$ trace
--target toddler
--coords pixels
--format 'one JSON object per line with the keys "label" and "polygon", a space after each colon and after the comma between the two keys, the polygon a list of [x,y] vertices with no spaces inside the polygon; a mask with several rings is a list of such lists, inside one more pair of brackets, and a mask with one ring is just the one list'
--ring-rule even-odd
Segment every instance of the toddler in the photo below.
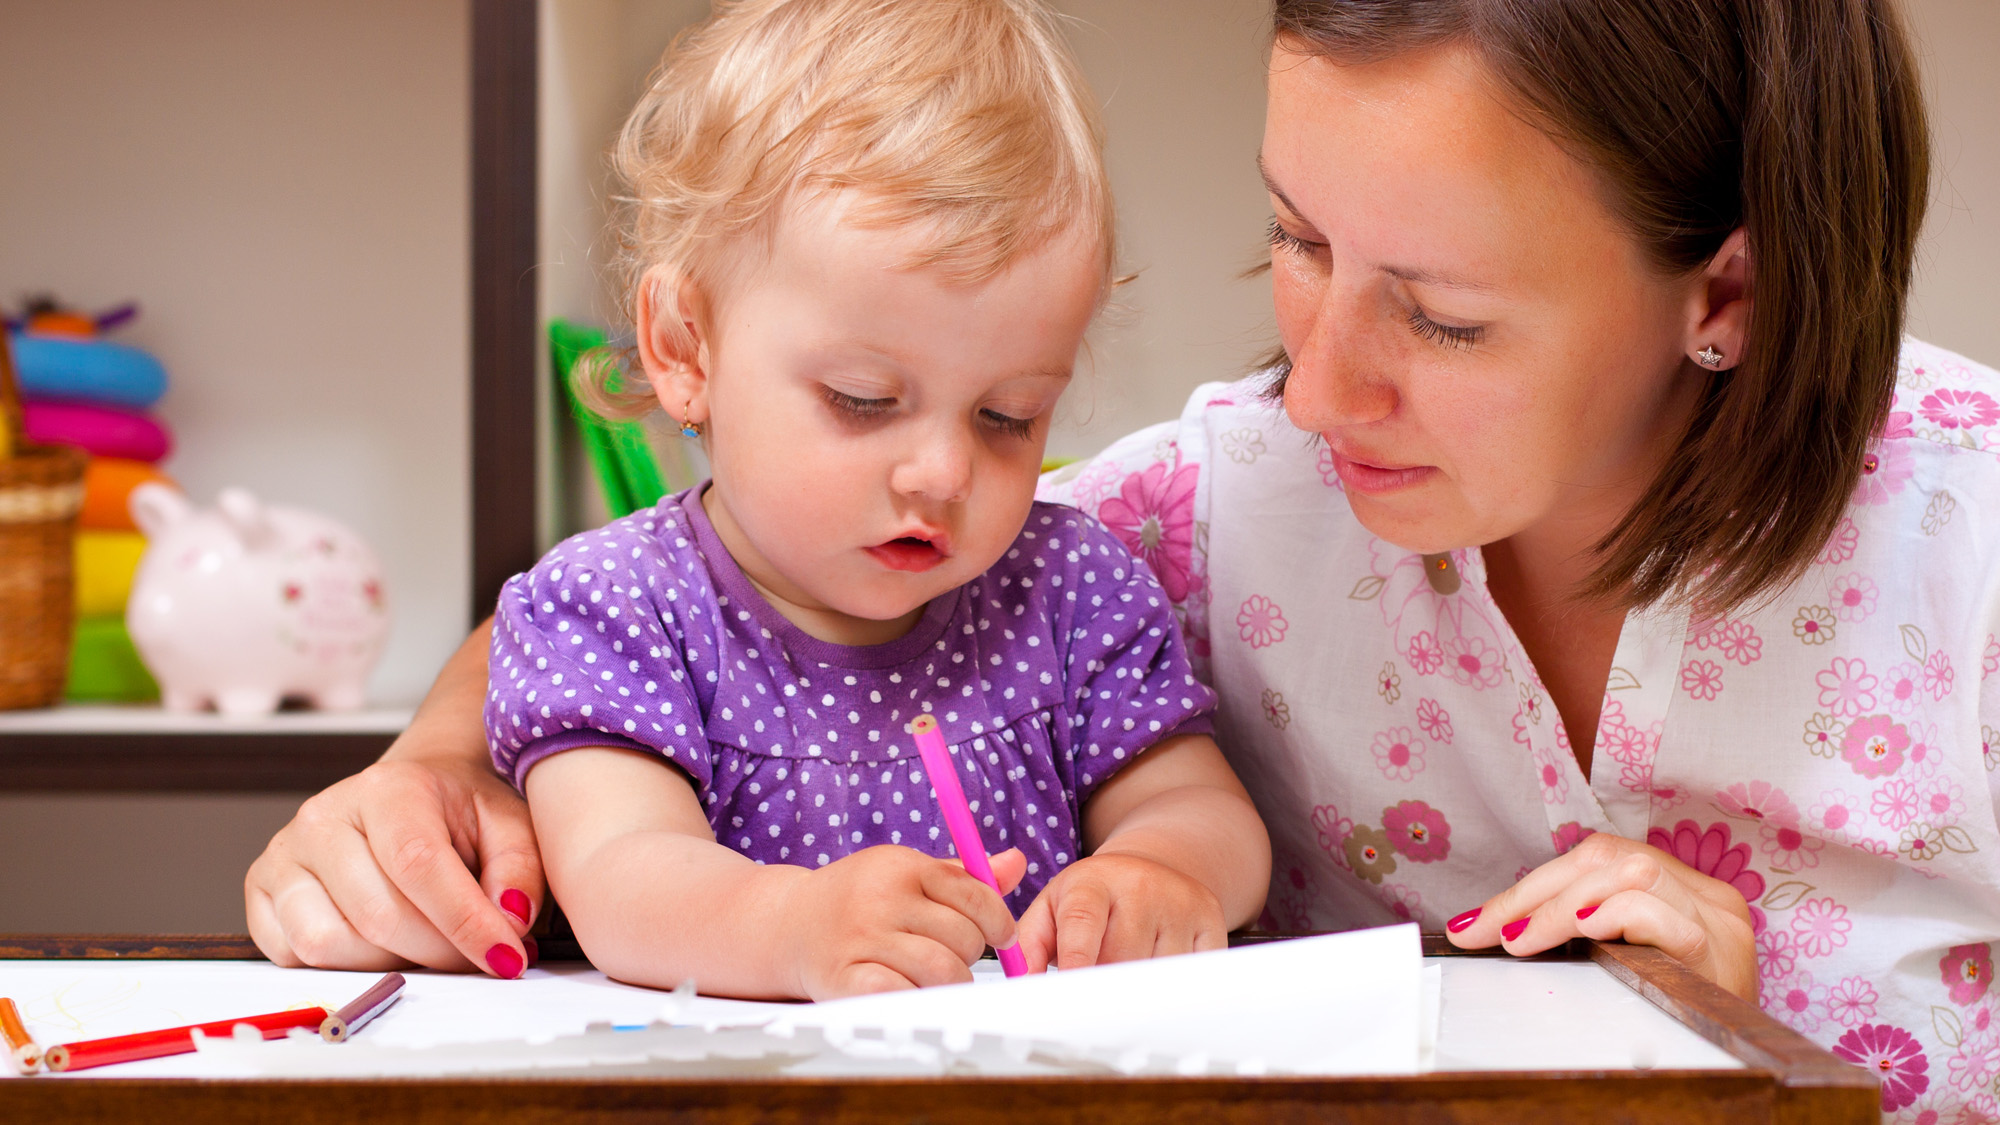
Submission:
{"label": "toddler", "polygon": [[[1167,600],[1144,565],[1084,514],[1033,500],[1051,414],[1111,279],[1114,227],[1095,110],[1050,16],[1029,0],[741,0],[679,38],[623,130],[615,160],[628,187],[625,237],[642,391],[587,368],[579,390],[602,412],[623,416],[662,406],[709,452],[711,481],[560,546],[503,590],[496,621],[485,722],[497,767],[526,792],[551,886],[593,962],[619,979],[669,988],[688,978],[716,995],[814,998],[966,980],[982,948],[1019,942],[1032,970],[1218,947],[1260,908],[1270,860],[1265,830],[1209,735],[1213,695],[1193,677]],[[926,712],[940,722],[1008,900],[960,868],[907,725]]]}

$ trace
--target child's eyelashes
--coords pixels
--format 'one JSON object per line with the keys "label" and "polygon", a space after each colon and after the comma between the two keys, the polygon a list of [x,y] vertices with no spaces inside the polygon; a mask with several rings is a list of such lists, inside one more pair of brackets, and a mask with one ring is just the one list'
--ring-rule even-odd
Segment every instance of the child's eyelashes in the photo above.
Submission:
{"label": "child's eyelashes", "polygon": [[1033,436],[1036,417],[1020,418],[990,409],[981,411],[983,419],[996,430],[1005,435],[1013,438],[1026,439]]}
{"label": "child's eyelashes", "polygon": [[[850,394],[828,386],[821,386],[822,398],[839,414],[854,421],[871,421],[885,417],[894,411],[900,401],[894,397],[870,398]],[[979,411],[979,418],[982,424],[1001,435],[1012,438],[1026,439],[1033,436],[1039,412],[1026,417],[1020,417],[995,409],[987,408]]]}
{"label": "child's eyelashes", "polygon": [[1461,326],[1442,323],[1429,317],[1421,307],[1412,306],[1407,319],[1412,330],[1423,339],[1447,348],[1469,347],[1481,340],[1485,329],[1480,326]]}

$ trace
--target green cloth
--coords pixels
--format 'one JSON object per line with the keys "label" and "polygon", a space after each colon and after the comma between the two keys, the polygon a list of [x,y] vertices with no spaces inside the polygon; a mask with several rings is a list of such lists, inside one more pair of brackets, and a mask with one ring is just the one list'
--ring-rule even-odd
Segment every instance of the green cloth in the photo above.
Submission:
{"label": "green cloth", "polygon": [[552,366],[577,425],[610,514],[616,519],[657,503],[668,491],[642,427],[637,422],[605,420],[588,410],[577,399],[571,384],[572,369],[580,362],[611,362],[608,356],[590,354],[608,342],[604,331],[557,319],[549,324]]}
{"label": "green cloth", "polygon": [[149,702],[159,699],[159,688],[136,652],[121,615],[78,619],[76,624],[66,698],[78,702]]}

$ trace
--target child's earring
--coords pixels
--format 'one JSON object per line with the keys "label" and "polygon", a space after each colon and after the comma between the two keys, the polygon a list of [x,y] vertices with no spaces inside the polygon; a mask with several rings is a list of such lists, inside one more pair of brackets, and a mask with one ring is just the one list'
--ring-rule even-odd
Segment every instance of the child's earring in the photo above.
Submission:
{"label": "child's earring", "polygon": [[702,435],[702,429],[699,423],[690,420],[691,404],[691,399],[684,407],[681,425],[682,436],[699,439]]}

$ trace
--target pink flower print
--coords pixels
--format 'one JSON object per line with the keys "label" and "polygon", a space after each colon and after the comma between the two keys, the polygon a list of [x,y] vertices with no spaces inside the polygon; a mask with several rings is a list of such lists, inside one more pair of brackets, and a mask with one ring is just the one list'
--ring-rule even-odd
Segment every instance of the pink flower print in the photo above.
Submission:
{"label": "pink flower print", "polygon": [[1807,721],[1802,740],[1815,756],[1831,759],[1838,756],[1842,737],[1846,729],[1846,724],[1830,715],[1818,713]]}
{"label": "pink flower print", "polygon": [[1881,704],[1895,714],[1908,714],[1916,705],[1920,698],[1922,670],[1918,665],[1908,662],[1891,667],[1880,680]]}
{"label": "pink flower print", "polygon": [[1751,622],[1739,619],[1733,619],[1724,623],[1718,633],[1716,642],[1721,655],[1726,659],[1746,666],[1758,660],[1761,656],[1762,640]]}
{"label": "pink flower print", "polygon": [[1898,851],[1913,862],[1919,863],[1939,858],[1947,851],[1939,827],[1921,819],[1913,823],[1903,831],[1898,846]]}
{"label": "pink flower print", "polygon": [[1931,653],[1923,665],[1923,685],[1934,701],[1942,701],[1952,689],[1955,678],[1955,673],[1948,654],[1941,649]]}
{"label": "pink flower print", "polygon": [[1982,655],[1982,680],[1993,675],[1996,671],[2000,671],[2000,639],[1989,633]]}
{"label": "pink flower print", "polygon": [[1981,726],[1981,741],[1982,757],[1988,772],[2000,771],[2000,732],[1989,726]]}
{"label": "pink flower print", "polygon": [[1755,904],[1765,891],[1765,879],[1750,868],[1751,850],[1748,843],[1731,844],[1731,831],[1728,824],[1720,822],[1710,824],[1705,831],[1693,819],[1682,819],[1670,831],[1655,827],[1648,832],[1647,843],[1671,855],[1696,871],[1730,885],[1750,903]]}
{"label": "pink flower print", "polygon": [[1375,735],[1371,749],[1378,769],[1384,777],[1391,780],[1407,782],[1424,769],[1426,748],[1409,727],[1395,727]]}
{"label": "pink flower print", "polygon": [[1919,788],[1917,802],[1918,814],[1935,823],[1951,823],[1957,821],[1965,811],[1962,786],[1948,778],[1940,778],[1929,781]]}
{"label": "pink flower print", "polygon": [[1447,745],[1451,743],[1454,731],[1450,716],[1447,710],[1434,699],[1425,698],[1420,700],[1417,709],[1418,722],[1425,735],[1433,740]]}
{"label": "pink flower print", "polygon": [[1891,440],[1914,436],[1914,432],[1912,428],[1913,414],[1908,411],[1892,410],[1886,418],[1882,430],[1876,437],[1877,441]]}
{"label": "pink flower print", "polygon": [[1072,493],[1075,505],[1086,511],[1094,511],[1102,500],[1110,493],[1124,473],[1123,467],[1111,458],[1100,458],[1093,461],[1081,471],[1075,480]]}
{"label": "pink flower print", "polygon": [[1919,1043],[1908,1031],[1885,1024],[1866,1024],[1844,1033],[1831,1049],[1836,1056],[1877,1074],[1881,1081],[1882,1108],[1885,1113],[1896,1111],[1911,1103],[1929,1087],[1928,1063]]}
{"label": "pink flower print", "polygon": [[1444,654],[1430,631],[1421,631],[1412,636],[1407,646],[1406,657],[1414,670],[1419,674],[1428,676],[1435,673],[1443,666]]}
{"label": "pink flower print", "polygon": [[1183,601],[1193,585],[1194,504],[1199,465],[1190,464],[1171,469],[1165,462],[1157,462],[1125,478],[1118,495],[1106,499],[1098,508],[1097,517],[1151,568],[1170,600]]}
{"label": "pink flower print", "polygon": [[1444,649],[1446,671],[1455,682],[1482,690],[1497,686],[1500,682],[1503,659],[1500,652],[1480,637],[1460,635],[1449,640]]}
{"label": "pink flower print", "polygon": [[1790,926],[1795,945],[1802,957],[1821,957],[1846,944],[1853,924],[1848,917],[1848,908],[1827,897],[1807,900],[1796,908]]}
{"label": "pink flower print", "polygon": [[1718,644],[1725,621],[1713,619],[1691,621],[1689,628],[1689,643],[1699,650],[1706,651]]}
{"label": "pink flower print", "polygon": [[1865,505],[1881,504],[1901,492],[1914,473],[1913,458],[1903,442],[1888,442],[1877,446],[1864,455],[1861,476],[1853,497],[1853,503]]}
{"label": "pink flower print", "polygon": [[1353,820],[1340,816],[1337,807],[1330,805],[1315,806],[1311,816],[1311,822],[1315,829],[1319,846],[1340,864],[1347,866],[1343,847],[1354,828]]}
{"label": "pink flower print", "polygon": [[1417,891],[1403,884],[1384,883],[1380,886],[1381,896],[1391,912],[1399,922],[1422,922],[1424,918],[1422,911],[1422,899]]}
{"label": "pink flower print", "polygon": [[1819,801],[1807,811],[1807,823],[1815,832],[1829,840],[1845,842],[1855,838],[1859,822],[1864,814],[1860,800],[1836,789],[1825,792]]}
{"label": "pink flower print", "polygon": [[1319,442],[1316,467],[1325,485],[1344,492],[1344,487],[1338,475],[1337,465],[1330,447],[1323,442]]}
{"label": "pink flower print", "polygon": [[1828,607],[1815,605],[1801,607],[1791,623],[1795,637],[1806,645],[1818,645],[1833,639],[1836,629],[1836,619]]}
{"label": "pink flower print", "polygon": [[1934,774],[1941,763],[1942,755],[1937,739],[1939,730],[1935,725],[1914,718],[1905,725],[1911,743],[1904,753],[1905,764],[1902,776],[1924,779]]}
{"label": "pink flower print", "polygon": [[1823,840],[1803,833],[1795,822],[1787,823],[1766,822],[1759,830],[1760,849],[1773,867],[1796,871],[1817,866],[1820,852],[1825,845]]}
{"label": "pink flower print", "polygon": [[1843,516],[1816,561],[1819,565],[1836,565],[1847,562],[1853,557],[1858,546],[1858,528],[1850,517]]}
{"label": "pink flower print", "polygon": [[1990,946],[1985,944],[1969,944],[1951,947],[1940,961],[1940,974],[1953,1003],[1963,1006],[1971,1005],[1981,999],[1988,991],[1994,968]]}
{"label": "pink flower print", "polygon": [[1535,750],[1532,756],[1543,799],[1546,805],[1560,805],[1566,800],[1569,788],[1569,780],[1553,747],[1545,746]]}
{"label": "pink flower print", "polygon": [[1919,404],[1918,411],[1928,420],[1945,429],[1970,429],[1992,425],[1996,420],[2000,420],[2000,405],[1983,392],[1952,389],[1942,389],[1926,395]]}
{"label": "pink flower print", "polygon": [[1721,665],[1711,660],[1697,659],[1684,664],[1680,673],[1680,687],[1696,700],[1705,701],[1717,699],[1723,687]]}
{"label": "pink flower print", "polygon": [[1254,649],[1266,647],[1282,641],[1288,628],[1288,623],[1279,607],[1269,599],[1261,595],[1251,595],[1242,605],[1236,617],[1240,637]]}
{"label": "pink flower print", "polygon": [[1842,979],[1829,989],[1828,1004],[1832,1018],[1844,1026],[1854,1028],[1874,1018],[1879,995],[1871,983],[1863,977],[1853,976]]}
{"label": "pink flower print", "polygon": [[1263,689],[1261,697],[1261,702],[1265,718],[1272,726],[1281,731],[1285,730],[1289,725],[1292,717],[1289,706],[1280,692],[1270,689]]}
{"label": "pink flower print", "polygon": [[1425,863],[1440,861],[1448,857],[1450,849],[1450,827],[1443,813],[1422,801],[1404,801],[1383,810],[1383,825],[1396,850],[1414,862]]}
{"label": "pink flower print", "polygon": [[1868,672],[1865,661],[1860,658],[1835,657],[1827,669],[1816,674],[1816,683],[1819,688],[1818,704],[1842,718],[1851,718],[1875,707],[1878,677]]}
{"label": "pink flower print", "polygon": [[1569,821],[1557,827],[1552,833],[1552,842],[1557,855],[1566,854],[1585,838],[1594,833],[1594,829],[1583,826],[1578,821]]}
{"label": "pink flower print", "polygon": [[1880,787],[1874,792],[1871,802],[1871,811],[1890,831],[1900,831],[1911,823],[1918,815],[1918,794],[1914,784],[1906,780],[1892,779]]}
{"label": "pink flower print", "polygon": [[1857,572],[1839,576],[1830,583],[1828,590],[1828,601],[1833,613],[1842,621],[1857,622],[1864,620],[1875,611],[1879,598],[1878,588],[1871,578]]}
{"label": "pink flower print", "polygon": [[1757,961],[1761,980],[1768,981],[1789,976],[1796,968],[1796,953],[1789,934],[1783,930],[1767,929],[1757,935],[1755,940]]}
{"label": "pink flower print", "polygon": [[1778,788],[1765,781],[1752,781],[1732,785],[1717,792],[1715,800],[1719,808],[1725,815],[1778,824],[1797,825],[1800,815],[1795,804]]}
{"label": "pink flower print", "polygon": [[1801,970],[1786,976],[1767,982],[1761,991],[1761,1005],[1767,1012],[1801,1032],[1809,1034],[1817,1030],[1830,1016],[1828,987],[1816,984],[1810,971]]}
{"label": "pink flower print", "polygon": [[[1964,1036],[1957,1049],[1947,1060],[1947,1074],[1953,1086],[1959,1089],[1984,1091],[1992,1086],[1995,1076],[2000,1074],[2000,1037],[1992,1034],[1969,1034]],[[1959,1120],[1964,1121],[1969,1118],[1962,1116]]]}
{"label": "pink flower print", "polygon": [[1842,755],[1860,776],[1871,778],[1885,777],[1894,774],[1903,763],[1904,755],[1910,744],[1907,728],[1885,715],[1871,715],[1853,720],[1842,736]]}

